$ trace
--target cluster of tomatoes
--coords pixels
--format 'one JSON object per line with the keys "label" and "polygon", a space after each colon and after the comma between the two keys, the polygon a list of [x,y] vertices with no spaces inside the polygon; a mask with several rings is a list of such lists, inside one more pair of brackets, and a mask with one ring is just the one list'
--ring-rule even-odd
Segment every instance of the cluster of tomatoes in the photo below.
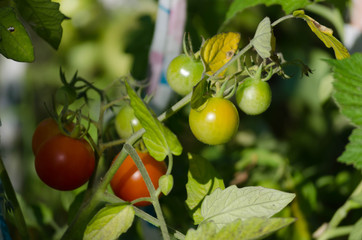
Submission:
{"label": "cluster of tomatoes", "polygon": [[[191,109],[189,116],[189,123],[191,131],[198,140],[204,143],[212,145],[224,144],[230,140],[238,130],[239,122],[239,117],[237,109],[231,101],[221,96],[215,96],[209,98],[203,106],[198,109]],[[256,115],[265,111],[269,106],[271,102],[271,90],[269,84],[260,77],[260,73],[253,76],[247,77],[240,82],[236,91],[236,102],[238,107],[245,113],[249,115]],[[177,93],[181,95],[185,95],[191,92],[193,88],[202,78],[204,67],[201,61],[192,57],[182,54],[172,60],[167,70],[167,80],[171,88]]]}
{"label": "cluster of tomatoes", "polygon": [[82,138],[74,138],[66,134],[65,132],[71,132],[75,127],[73,123],[65,124],[65,126],[59,126],[56,120],[52,118],[48,118],[39,123],[33,135],[32,142],[32,149],[35,156],[35,168],[38,175],[42,181],[52,188],[63,191],[76,189],[88,181],[94,171],[95,165],[95,158],[93,149],[86,139]]}
{"label": "cluster of tomatoes", "polygon": [[[93,173],[95,166],[95,162],[94,151],[86,139],[82,138],[74,138],[65,134],[64,131],[71,132],[74,127],[74,123],[66,124],[63,132],[54,118],[47,118],[39,123],[33,135],[32,142],[32,147],[35,158],[35,169],[40,179],[49,186],[55,189],[64,191],[73,190],[81,186],[87,182]],[[132,201],[141,198],[150,197],[149,193],[145,183],[139,171],[131,157],[128,155],[112,179],[110,183],[115,195],[126,201]],[[164,161],[158,162],[146,152],[139,151],[138,154],[142,161],[146,169],[155,188],[158,189],[158,179],[166,173],[167,167]],[[117,127],[117,132],[123,137],[129,137],[133,132],[141,127],[130,106],[126,105],[118,112],[117,119],[126,120],[121,128]],[[137,206],[145,206],[150,204],[150,202],[142,201],[134,204]],[[116,126],[121,126],[117,123]]]}

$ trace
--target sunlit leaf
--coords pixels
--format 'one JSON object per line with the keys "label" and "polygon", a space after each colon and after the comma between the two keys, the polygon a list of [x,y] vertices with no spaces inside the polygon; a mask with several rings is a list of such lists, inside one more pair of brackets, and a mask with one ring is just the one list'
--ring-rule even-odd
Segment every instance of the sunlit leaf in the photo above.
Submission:
{"label": "sunlit leaf", "polygon": [[338,160],[345,163],[354,165],[358,169],[362,169],[362,92],[362,53],[357,53],[346,59],[340,60],[334,60],[330,59],[326,61],[333,66],[334,87],[335,91],[333,96],[343,115],[344,115],[355,125],[359,127],[353,131],[349,139],[350,141],[342,155]]}
{"label": "sunlit leaf", "polygon": [[358,240],[362,239],[362,218],[360,218],[354,226],[352,231],[349,236],[348,240]]}
{"label": "sunlit leaf", "polygon": [[189,162],[188,181],[186,185],[187,196],[186,203],[196,224],[200,223],[204,219],[201,215],[201,206],[202,202],[207,195],[211,194],[214,190],[218,189],[225,189],[224,183],[209,161],[200,156],[196,155],[188,154]]}
{"label": "sunlit leaf", "polygon": [[266,16],[259,24],[253,39],[252,39],[251,43],[260,56],[265,59],[271,56],[272,49],[272,38],[273,34],[272,33],[272,29],[270,19]]}
{"label": "sunlit leaf", "polygon": [[115,206],[111,205],[105,207],[98,212],[92,219],[88,225],[85,231],[83,240],[110,240],[117,239],[120,235],[128,230],[132,224],[134,219],[135,211],[131,205],[121,205]]}
{"label": "sunlit leaf", "polygon": [[300,18],[304,19],[307,23],[308,25],[311,29],[317,36],[326,46],[326,47],[330,48],[332,47],[335,53],[335,55],[337,59],[341,59],[348,58],[350,55],[348,51],[341,42],[336,39],[333,35],[333,30],[324,26],[320,24],[312,18],[305,14],[303,10],[299,10],[294,12],[293,11],[293,15]]}
{"label": "sunlit leaf", "polygon": [[60,43],[62,35],[62,28],[61,23],[66,18],[59,10],[59,3],[52,2],[51,0],[14,0],[19,11],[21,15],[29,24],[36,33],[46,41],[54,48],[57,49]]}
{"label": "sunlit leaf", "polygon": [[226,19],[225,22],[227,22],[239,13],[246,9],[247,8],[255,6],[260,4],[264,4],[267,6],[274,5],[276,4],[281,5],[282,9],[288,14],[297,9],[303,8],[308,5],[312,3],[311,2],[307,0],[295,0],[291,1],[281,0],[234,0],[230,6],[230,7],[226,15]]}
{"label": "sunlit leaf", "polygon": [[173,187],[174,183],[173,176],[171,175],[164,175],[160,177],[159,182],[159,186],[161,190],[162,193],[166,196],[170,193]]}
{"label": "sunlit leaf", "polygon": [[133,89],[129,85],[126,80],[125,82],[127,93],[131,100],[130,104],[134,111],[136,117],[140,122],[147,132],[143,134],[143,140],[151,156],[153,156],[156,160],[160,161],[164,160],[166,156],[170,153],[176,155],[180,155],[182,152],[182,147],[177,138],[175,134],[171,132],[168,128],[161,123],[154,114],[150,111],[145,103],[141,100]]}
{"label": "sunlit leaf", "polygon": [[[237,49],[238,49],[238,45],[240,40],[240,33],[229,32],[227,33],[220,33],[205,41],[202,46],[200,52],[201,58],[205,67],[205,71],[207,75],[212,75],[231,59],[234,55]],[[225,70],[218,75],[221,76],[224,74]]]}
{"label": "sunlit leaf", "polygon": [[261,187],[251,187],[237,188],[234,184],[224,190],[217,189],[210,195],[206,196],[201,208],[201,213],[204,219],[203,222],[208,221],[214,221],[219,229],[220,229],[226,224],[238,219],[243,220],[254,217],[264,217],[269,218],[280,211],[294,199],[295,194]]}
{"label": "sunlit leaf", "polygon": [[211,221],[200,225],[197,230],[188,230],[185,240],[197,240],[201,239],[214,240],[226,240],[235,239],[244,240],[259,239],[264,238],[274,232],[282,228],[287,226],[296,220],[293,218],[250,218],[243,221],[239,219],[227,224],[222,228],[218,231],[215,223]]}
{"label": "sunlit leaf", "polygon": [[9,7],[0,8],[0,53],[6,57],[12,59],[16,61],[28,62],[32,62],[34,59],[34,52],[32,43],[24,27],[21,23],[17,18],[15,14],[14,9]]}

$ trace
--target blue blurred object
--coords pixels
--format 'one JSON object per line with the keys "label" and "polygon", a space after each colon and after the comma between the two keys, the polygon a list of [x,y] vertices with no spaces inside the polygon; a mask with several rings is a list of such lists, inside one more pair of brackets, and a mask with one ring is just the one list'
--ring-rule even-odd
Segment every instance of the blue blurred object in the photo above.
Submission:
{"label": "blue blurred object", "polygon": [[6,199],[4,190],[2,184],[1,179],[0,182],[0,208],[1,206],[0,213],[0,240],[11,240],[10,233],[9,235],[9,230],[4,218],[6,209]]}

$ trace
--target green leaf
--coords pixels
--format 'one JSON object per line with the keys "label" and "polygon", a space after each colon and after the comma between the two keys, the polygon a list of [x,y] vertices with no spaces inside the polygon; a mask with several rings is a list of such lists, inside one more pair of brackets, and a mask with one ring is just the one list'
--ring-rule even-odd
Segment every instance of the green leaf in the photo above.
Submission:
{"label": "green leaf", "polygon": [[338,161],[347,164],[353,165],[356,169],[361,170],[362,170],[362,128],[358,128],[353,130],[352,134],[350,135],[349,140],[350,142],[346,145],[346,149],[338,159]]}
{"label": "green leaf", "polygon": [[264,59],[269,57],[271,56],[272,48],[272,35],[273,37],[271,23],[269,18],[265,17],[259,24],[253,39],[252,38],[251,43],[260,56]]}
{"label": "green leaf", "polygon": [[207,77],[205,77],[202,79],[194,86],[192,94],[191,102],[190,104],[192,109],[197,109],[203,105],[210,97],[210,95],[208,91],[208,86]]}
{"label": "green leaf", "polygon": [[341,60],[339,61],[330,59],[326,61],[333,67],[334,87],[335,89],[334,98],[338,105],[343,115],[349,118],[352,123],[358,126],[362,126],[362,53],[355,53],[350,58]]}
{"label": "green leaf", "polygon": [[348,240],[358,240],[362,239],[362,218],[360,218],[354,226],[352,231],[349,236]]}
{"label": "green leaf", "polygon": [[198,227],[197,230],[193,229],[188,230],[188,231],[185,237],[185,240],[212,240],[216,234],[217,232],[216,224],[214,222],[210,221],[203,224]]}
{"label": "green leaf", "polygon": [[121,205],[113,206],[115,205],[110,205],[101,209],[92,219],[88,225],[85,231],[83,240],[110,240],[117,239],[120,235],[128,230],[132,224],[134,219],[135,211],[131,205]]}
{"label": "green leaf", "polygon": [[237,188],[234,184],[224,190],[216,189],[211,195],[207,196],[202,204],[201,213],[204,219],[203,222],[208,221],[214,221],[219,229],[220,229],[226,224],[238,219],[243,220],[254,217],[264,217],[268,218],[277,213],[281,210],[293,200],[296,194],[260,187],[251,187]]}
{"label": "green leaf", "polygon": [[307,0],[295,0],[291,1],[279,0],[234,0],[229,9],[226,15],[226,22],[247,8],[255,6],[261,4],[268,6],[277,4],[281,6],[286,13],[287,14],[288,14],[297,9],[302,8],[303,8],[308,5],[312,3],[311,2]]}
{"label": "green leaf", "polygon": [[244,240],[259,239],[263,238],[280,229],[294,222],[296,220],[293,218],[251,218],[243,221],[239,219],[227,224],[219,231],[217,231],[217,227],[215,223],[211,221],[200,225],[197,230],[188,230],[185,240],[203,239],[212,240],[226,240],[237,239]]}
{"label": "green leaf", "polygon": [[159,182],[159,187],[161,188],[161,192],[166,196],[169,194],[173,187],[174,183],[173,176],[171,175],[164,175],[160,177]]}
{"label": "green leaf", "polygon": [[147,132],[143,136],[143,140],[151,156],[160,161],[164,160],[166,156],[170,153],[176,155],[180,155],[182,152],[182,147],[177,138],[175,134],[173,133],[159,121],[155,115],[150,111],[145,103],[141,100],[133,89],[129,85],[126,80],[125,82],[127,93],[131,100],[130,104],[134,111],[136,117]]}
{"label": "green leaf", "polygon": [[229,224],[222,228],[218,234],[217,234],[215,239],[230,239],[229,237],[233,236],[233,239],[259,239],[264,238],[274,232],[278,230],[287,226],[296,220],[293,218],[250,218],[243,221],[237,220]]}
{"label": "green leaf", "polygon": [[59,10],[59,3],[52,2],[51,0],[14,0],[19,11],[21,15],[29,24],[35,32],[52,46],[53,48],[58,49],[61,40],[62,34],[62,28],[61,24],[64,19],[68,19]]}
{"label": "green leaf", "polygon": [[24,27],[21,23],[17,18],[13,9],[9,7],[0,8],[0,53],[6,57],[12,59],[16,61],[27,62],[32,62],[34,59],[34,52],[32,43]]}
{"label": "green leaf", "polygon": [[311,29],[317,36],[326,46],[326,47],[330,48],[332,47],[335,53],[336,58],[338,59],[342,59],[350,57],[350,55],[348,51],[341,42],[338,41],[333,35],[333,30],[322,25],[312,18],[305,14],[303,10],[299,10],[292,13],[296,17],[304,19],[307,23],[308,25]]}
{"label": "green leaf", "polygon": [[186,185],[187,196],[186,203],[188,207],[191,212],[195,224],[199,224],[203,219],[201,212],[201,205],[205,197],[210,194],[217,189],[225,189],[224,183],[222,179],[218,175],[218,174],[210,163],[210,162],[200,156],[196,155],[188,154],[189,162],[188,181]]}

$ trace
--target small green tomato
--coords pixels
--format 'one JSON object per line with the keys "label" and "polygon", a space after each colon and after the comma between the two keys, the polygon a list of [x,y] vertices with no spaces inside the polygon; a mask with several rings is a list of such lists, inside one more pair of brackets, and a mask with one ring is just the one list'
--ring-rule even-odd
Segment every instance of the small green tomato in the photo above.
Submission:
{"label": "small green tomato", "polygon": [[270,105],[271,101],[272,95],[270,87],[268,83],[257,79],[247,78],[239,86],[236,93],[236,101],[239,108],[244,112],[249,115],[255,115],[260,114],[267,110]]}
{"label": "small green tomato", "polygon": [[170,63],[167,70],[167,74],[166,78],[172,90],[181,95],[186,95],[192,91],[193,86],[197,84],[201,79],[204,68],[200,60],[195,60],[189,57],[184,54],[181,54],[173,59]]}
{"label": "small green tomato", "polygon": [[134,113],[134,111],[131,106],[127,104],[127,105],[123,106],[118,113],[115,120],[115,127],[118,134],[121,138],[126,139],[130,137],[133,133],[141,129],[143,127],[142,126],[139,121],[136,117]]}

